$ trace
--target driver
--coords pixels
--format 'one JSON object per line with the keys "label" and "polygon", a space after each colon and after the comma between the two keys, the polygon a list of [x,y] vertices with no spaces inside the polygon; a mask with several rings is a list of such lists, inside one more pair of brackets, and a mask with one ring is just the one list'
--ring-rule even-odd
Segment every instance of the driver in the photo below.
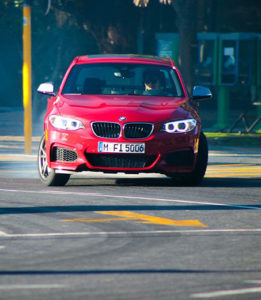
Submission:
{"label": "driver", "polygon": [[145,71],[144,76],[144,86],[145,92],[143,93],[147,94],[152,95],[150,94],[158,93],[164,89],[163,82],[162,82],[164,78],[163,79],[164,74],[162,74],[159,70],[155,69],[149,69]]}

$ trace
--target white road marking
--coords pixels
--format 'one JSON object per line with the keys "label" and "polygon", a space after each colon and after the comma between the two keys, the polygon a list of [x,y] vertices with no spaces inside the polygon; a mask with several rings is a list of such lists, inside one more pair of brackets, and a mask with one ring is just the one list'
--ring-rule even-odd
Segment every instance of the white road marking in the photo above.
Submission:
{"label": "white road marking", "polygon": [[137,235],[160,234],[193,234],[198,233],[196,234],[215,233],[232,233],[230,234],[239,233],[248,233],[250,232],[261,233],[261,228],[255,228],[253,229],[206,229],[178,230],[170,230],[136,231],[124,231],[106,232],[100,231],[102,232],[61,232],[39,233],[22,233],[24,234],[15,233],[11,234],[5,233],[0,237],[11,238],[32,238],[54,237],[83,236],[116,236],[114,235],[123,236]]}
{"label": "white road marking", "polygon": [[255,287],[251,288],[240,289],[230,290],[225,290],[209,292],[204,293],[200,293],[192,294],[191,297],[194,298],[207,298],[222,297],[229,296],[246,294],[255,293],[260,293],[261,291],[261,287]]}
{"label": "white road marking", "polygon": [[4,232],[2,231],[0,231],[0,232],[0,237],[8,235]]}
{"label": "white road marking", "polygon": [[[0,141],[17,141],[24,142],[24,136],[0,136]],[[33,142],[39,142],[41,138],[41,136],[33,136],[32,139]]]}
{"label": "white road marking", "polygon": [[[74,192],[76,191],[71,192],[65,191],[56,191],[48,190],[32,191],[16,189],[0,189],[0,191],[6,192],[25,193],[46,194],[51,195],[49,194],[58,195],[70,195],[77,196],[75,195],[82,196],[90,196],[100,198],[105,198],[128,199],[141,200],[150,201],[167,202],[193,204],[220,206],[234,208],[250,209],[259,210],[261,209],[261,207],[242,205],[233,205],[218,203],[212,202],[214,203],[208,202],[195,201],[187,200],[173,199],[155,198],[149,197],[135,196],[117,195],[113,195],[96,193]],[[1,211],[1,206],[0,209]]]}
{"label": "white road marking", "polygon": [[32,284],[28,285],[24,284],[26,285],[0,285],[0,290],[9,290],[26,289],[51,289],[64,288],[65,286],[66,285],[56,284]]}

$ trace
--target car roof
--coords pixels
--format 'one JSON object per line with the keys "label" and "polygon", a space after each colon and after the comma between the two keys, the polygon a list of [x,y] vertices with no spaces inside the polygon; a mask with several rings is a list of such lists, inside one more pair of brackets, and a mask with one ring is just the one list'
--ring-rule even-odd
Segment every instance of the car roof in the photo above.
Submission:
{"label": "car roof", "polygon": [[134,63],[153,64],[164,65],[168,66],[173,67],[174,65],[173,61],[169,58],[154,56],[147,55],[127,54],[103,54],[99,55],[88,55],[76,57],[74,62],[75,64],[92,63],[111,63],[109,62],[116,63]]}

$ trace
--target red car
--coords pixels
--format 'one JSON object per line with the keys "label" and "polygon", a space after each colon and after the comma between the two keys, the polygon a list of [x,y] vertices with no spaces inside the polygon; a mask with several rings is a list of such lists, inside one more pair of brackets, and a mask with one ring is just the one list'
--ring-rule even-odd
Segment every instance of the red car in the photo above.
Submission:
{"label": "red car", "polygon": [[211,98],[211,92],[207,88],[196,86],[193,90],[192,97],[189,96],[179,71],[174,64],[171,59],[159,57],[132,55],[94,55],[76,57],[69,67],[56,94],[52,83],[44,83],[39,86],[38,92],[49,96],[47,111],[44,120],[44,134],[39,145],[38,160],[38,168],[41,181],[47,186],[56,185],[65,185],[73,172],[90,171],[137,173],[146,172],[162,173],[174,178],[179,184],[192,185],[197,185],[202,182],[207,165],[208,155],[208,148],[206,139],[201,130],[201,122],[196,109],[197,105],[196,100]]}

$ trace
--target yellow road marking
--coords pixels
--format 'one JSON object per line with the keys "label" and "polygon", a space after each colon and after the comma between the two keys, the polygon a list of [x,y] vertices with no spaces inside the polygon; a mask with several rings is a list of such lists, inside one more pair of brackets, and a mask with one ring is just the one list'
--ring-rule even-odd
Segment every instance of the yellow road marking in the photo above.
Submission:
{"label": "yellow road marking", "polygon": [[239,173],[244,172],[242,173],[250,171],[253,172],[253,171],[261,174],[261,169],[259,168],[255,169],[251,168],[253,169],[247,168],[248,169],[244,168],[239,168],[241,169],[233,169],[217,170],[209,170],[209,171],[217,173],[219,172],[222,173],[226,172],[229,173]]}
{"label": "yellow road marking", "polygon": [[246,167],[249,166],[256,166],[252,164],[241,163],[239,164],[220,164],[212,165],[208,165],[208,168],[212,168],[213,166],[213,168],[226,167],[224,168],[231,167],[246,166]]}
{"label": "yellow road marking", "polygon": [[99,212],[101,211],[96,211],[97,214],[110,215],[116,216],[119,218],[97,219],[92,219],[80,218],[76,219],[62,220],[65,222],[100,222],[121,221],[127,221],[132,220],[136,222],[136,223],[153,224],[172,226],[181,226],[202,227],[206,227],[208,226],[204,224],[198,220],[175,220],[164,218],[147,215],[125,211],[107,211]]}
{"label": "yellow road marking", "polygon": [[233,174],[217,174],[219,175],[213,174],[208,174],[204,177],[209,178],[225,178],[223,177],[230,178],[243,178],[250,177],[250,176],[254,178],[260,178],[261,176],[261,174],[253,173],[242,173],[238,174],[234,174],[236,175],[234,177]]}
{"label": "yellow road marking", "polygon": [[240,178],[241,177],[251,177],[249,176],[256,177],[261,177],[261,167],[260,165],[246,164],[230,164],[226,165],[212,165],[208,166],[206,173],[206,177],[220,178],[225,177],[229,178],[234,177]]}
{"label": "yellow road marking", "polygon": [[261,170],[261,166],[259,165],[250,165],[244,164],[242,165],[211,165],[206,168],[211,170],[221,169],[219,170],[229,169],[233,170],[234,169],[238,170],[245,169],[257,169]]}

